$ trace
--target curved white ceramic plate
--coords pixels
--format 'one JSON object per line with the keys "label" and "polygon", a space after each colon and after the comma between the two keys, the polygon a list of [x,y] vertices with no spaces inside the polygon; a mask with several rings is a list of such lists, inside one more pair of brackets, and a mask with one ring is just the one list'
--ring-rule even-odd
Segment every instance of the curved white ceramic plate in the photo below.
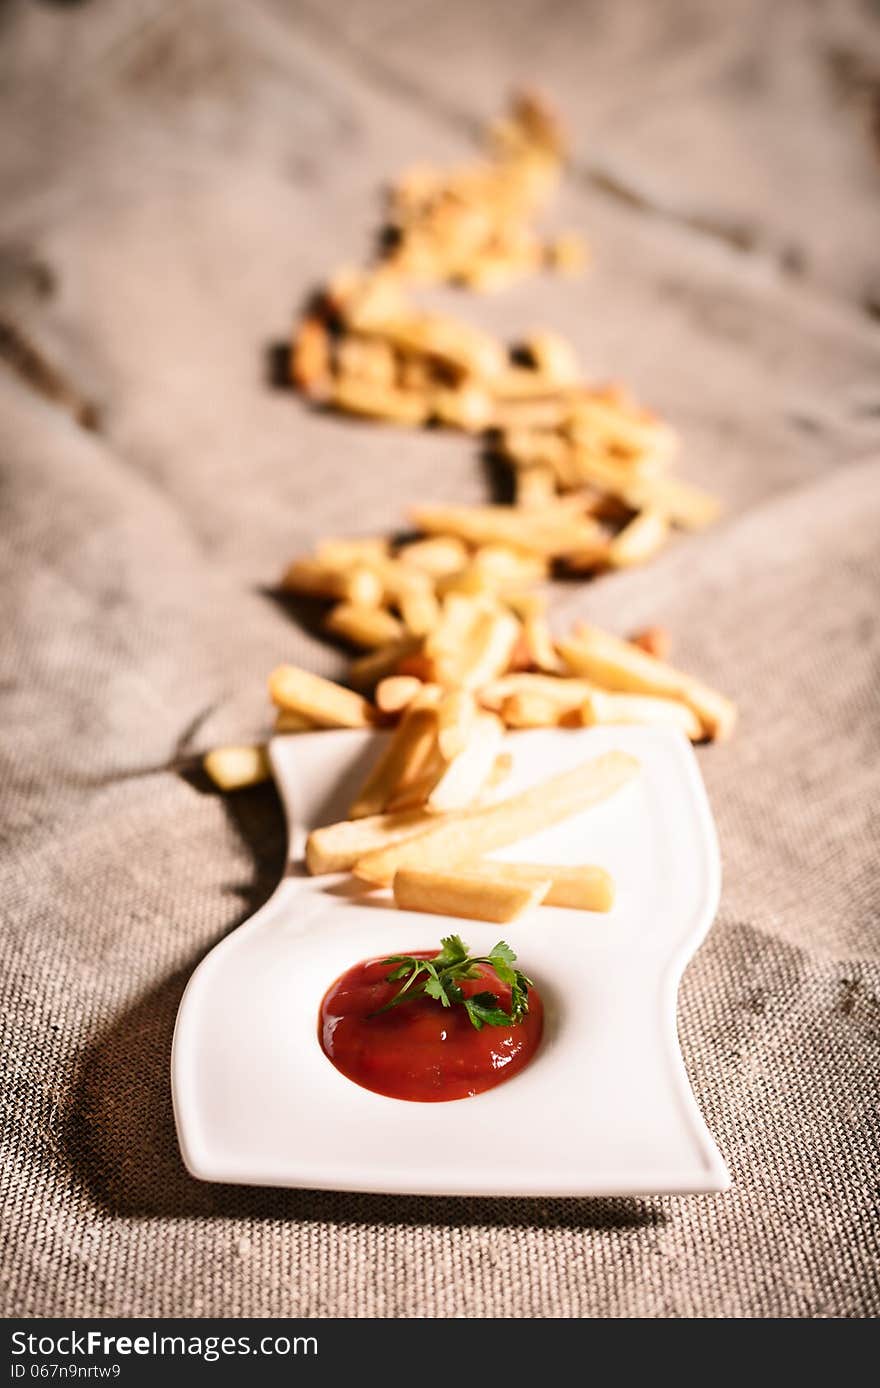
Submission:
{"label": "curved white ceramic plate", "polygon": [[[186,990],[176,1025],[172,1063],[175,1118],[184,1162],[196,1178],[223,1182],[401,1193],[560,1196],[715,1191],[727,1188],[729,1176],[690,1091],[676,1036],[675,1005],[680,974],[713,920],[719,894],[720,868],[715,830],[694,755],[684,737],[664,729],[620,728],[522,732],[507,738],[515,765],[504,794],[616,746],[637,755],[644,772],[609,801],[494,857],[606,865],[617,881],[617,902],[609,916],[544,907],[505,927],[396,910],[386,893],[364,898],[346,876],[305,877],[300,864],[307,829],[339,818],[382,741],[376,734],[342,731],[275,738],[270,755],[289,823],[290,866],[273,897],[253,918],[222,941],[198,967]],[[503,933],[541,989],[546,1005],[545,1037],[527,1070],[484,1095],[449,1103],[418,1104],[385,1098],[347,1081],[326,1059],[317,1040],[317,1014],[325,990],[347,967],[364,958],[433,947],[451,928],[482,953]]]}

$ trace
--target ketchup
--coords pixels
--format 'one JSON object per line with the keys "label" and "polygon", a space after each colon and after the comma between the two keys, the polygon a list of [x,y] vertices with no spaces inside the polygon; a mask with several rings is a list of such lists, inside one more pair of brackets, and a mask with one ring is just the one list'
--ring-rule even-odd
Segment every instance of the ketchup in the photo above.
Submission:
{"label": "ketchup", "polygon": [[[463,1098],[488,1090],[520,1072],[532,1058],[542,1037],[543,1005],[534,987],[529,992],[529,1011],[521,1021],[510,1026],[474,1028],[464,1005],[443,1006],[437,1000],[420,996],[386,1012],[377,1012],[399,991],[400,982],[386,982],[395,965],[373,959],[358,963],[336,980],[324,997],[319,1014],[318,1035],[322,1049],[338,1070],[359,1085],[392,1098],[432,1103]],[[458,980],[465,996],[488,991],[496,995],[503,1010],[510,1011],[510,987],[502,982],[490,965],[480,964],[478,978]],[[434,951],[415,952],[414,958],[433,958]]]}

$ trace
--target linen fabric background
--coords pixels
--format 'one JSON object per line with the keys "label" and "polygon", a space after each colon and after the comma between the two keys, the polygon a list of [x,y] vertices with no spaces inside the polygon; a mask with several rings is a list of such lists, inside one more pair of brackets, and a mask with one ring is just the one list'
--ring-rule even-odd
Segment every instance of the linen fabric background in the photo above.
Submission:
{"label": "linen fabric background", "polygon": [[[877,12],[854,0],[551,6],[532,0],[471,5],[162,2],[54,6],[11,1],[0,12],[0,357],[3,863],[0,883],[3,1058],[1,1306],[23,1316],[858,1317],[878,1314],[878,816],[880,605],[880,168],[875,125],[880,59]],[[265,674],[284,658],[333,675],[342,657],[301,629],[270,592],[285,562],[321,535],[397,528],[409,501],[485,499],[490,484],[472,440],[359,425],[320,414],[268,381],[267,363],[304,294],[335,265],[365,259],[380,218],[380,184],[410,162],[467,159],[474,131],[523,75],[556,96],[573,130],[574,168],[547,224],[584,230],[596,262],[582,282],[537,278],[493,299],[445,293],[436,300],[510,338],[539,325],[568,334],[592,377],[623,379],[682,431],[682,474],[722,495],[726,515],[710,532],[677,540],[648,570],[558,588],[553,623],[584,616],[623,632],[657,621],[671,628],[677,658],[740,702],[736,739],[698,753],[721,833],[725,880],[720,916],[683,980],[678,1022],[695,1094],[732,1172],[732,1190],[716,1197],[554,1201],[423,1199],[211,1187],[189,1179],[176,1152],[167,1075],[172,1027],[184,984],[201,956],[267,898],[283,866],[285,831],[272,787],[219,798],[188,767],[201,749],[266,732]],[[43,357],[98,416],[92,429],[34,386],[21,343]]]}

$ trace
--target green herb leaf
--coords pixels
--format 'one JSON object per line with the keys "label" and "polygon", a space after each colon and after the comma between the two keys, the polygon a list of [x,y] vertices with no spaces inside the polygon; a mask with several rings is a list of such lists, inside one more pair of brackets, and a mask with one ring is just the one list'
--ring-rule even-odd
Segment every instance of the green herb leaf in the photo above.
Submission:
{"label": "green herb leaf", "polygon": [[[479,1031],[484,1025],[508,1026],[520,1023],[529,1011],[528,992],[533,983],[522,972],[512,968],[517,956],[506,942],[499,940],[488,956],[469,956],[467,945],[456,934],[442,939],[440,952],[431,959],[418,959],[413,956],[391,956],[381,962],[398,966],[386,976],[389,982],[405,981],[394,997],[373,1015],[387,1011],[416,997],[429,997],[445,1007],[464,1005],[473,1026]],[[510,1012],[503,1010],[496,994],[486,991],[466,997],[459,980],[481,978],[480,964],[491,965],[500,980],[511,989]]]}

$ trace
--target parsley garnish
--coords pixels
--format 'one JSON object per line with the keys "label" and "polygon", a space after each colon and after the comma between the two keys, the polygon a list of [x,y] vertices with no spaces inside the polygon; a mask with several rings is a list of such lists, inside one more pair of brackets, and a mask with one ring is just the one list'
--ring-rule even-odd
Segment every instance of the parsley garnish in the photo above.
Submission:
{"label": "parsley garnish", "polygon": [[[383,964],[398,965],[386,976],[389,982],[403,981],[402,986],[392,999],[377,1012],[384,1012],[420,996],[433,998],[445,1007],[460,1004],[464,1006],[474,1027],[479,1031],[484,1025],[507,1026],[521,1022],[529,1010],[528,991],[533,982],[513,966],[517,956],[506,942],[500,940],[487,956],[469,956],[467,945],[456,935],[442,939],[440,952],[431,959],[421,959],[410,956],[392,956],[383,960]],[[457,980],[479,978],[478,964],[487,964],[493,967],[499,979],[511,987],[510,1012],[505,1012],[495,994],[488,991],[466,997]]]}

